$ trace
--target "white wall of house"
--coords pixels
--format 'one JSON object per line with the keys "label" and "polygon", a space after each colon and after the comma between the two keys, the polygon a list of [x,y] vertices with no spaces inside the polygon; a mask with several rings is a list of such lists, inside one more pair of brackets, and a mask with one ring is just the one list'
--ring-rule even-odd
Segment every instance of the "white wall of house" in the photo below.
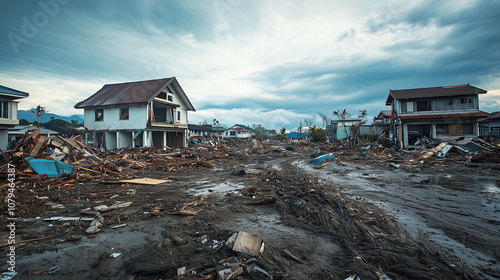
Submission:
{"label": "white wall of house", "polygon": [[[147,126],[148,114],[147,110],[147,106],[129,106],[129,116],[128,120],[120,120],[120,107],[106,108],[105,106],[103,109],[104,113],[103,117],[103,121],[95,121],[95,109],[85,109],[84,113],[84,117],[85,127],[89,130],[121,130],[126,129],[131,130],[133,129],[138,130],[143,129]],[[127,107],[126,105],[121,108]]]}
{"label": "white wall of house", "polygon": [[8,150],[8,131],[6,129],[2,129],[1,131],[0,129],[0,147],[4,152]]}
{"label": "white wall of house", "polygon": [[132,139],[134,135],[134,133],[129,131],[120,131],[118,132],[117,133],[117,147],[118,149],[132,147],[133,143],[132,144]]}
{"label": "white wall of house", "polygon": [[117,147],[117,136],[116,132],[105,132],[106,149],[111,150],[116,149]]}

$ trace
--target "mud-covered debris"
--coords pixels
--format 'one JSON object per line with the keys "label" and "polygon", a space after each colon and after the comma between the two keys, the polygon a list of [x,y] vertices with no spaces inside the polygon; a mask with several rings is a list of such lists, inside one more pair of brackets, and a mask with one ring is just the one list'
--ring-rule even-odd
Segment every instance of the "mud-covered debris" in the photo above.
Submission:
{"label": "mud-covered debris", "polygon": [[236,240],[233,247],[233,251],[247,255],[252,256],[258,256],[263,252],[264,248],[264,243],[260,235],[239,231]]}
{"label": "mud-covered debris", "polygon": [[99,228],[103,225],[104,221],[104,218],[99,214],[97,214],[93,221],[92,221],[90,226],[86,231],[87,234],[93,234],[98,232],[102,229]]}

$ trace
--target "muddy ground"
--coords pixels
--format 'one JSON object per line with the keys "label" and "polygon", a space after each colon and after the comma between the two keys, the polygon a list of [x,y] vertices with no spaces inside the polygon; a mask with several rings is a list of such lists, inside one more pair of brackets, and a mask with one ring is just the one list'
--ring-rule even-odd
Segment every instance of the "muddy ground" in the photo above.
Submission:
{"label": "muddy ground", "polygon": [[[177,269],[183,267],[194,273],[219,267],[237,254],[224,244],[234,232],[243,231],[261,235],[266,247],[258,259],[239,256],[240,261],[252,262],[270,273],[277,279],[345,279],[352,276],[367,279],[500,279],[500,202],[498,170],[471,168],[453,162],[436,164],[400,163],[399,168],[391,167],[387,161],[349,151],[335,151],[336,158],[317,164],[309,164],[310,156],[316,147],[287,150],[276,147],[266,153],[247,153],[243,150],[220,161],[212,168],[166,172],[148,169],[136,176],[172,180],[172,182],[153,186],[149,185],[89,183],[54,189],[18,182],[17,201],[30,210],[18,214],[16,233],[18,240],[48,238],[16,245],[16,279],[177,279]],[[99,233],[86,234],[90,221],[43,221],[49,216],[84,217],[79,211],[99,205],[110,205],[118,201],[132,201],[131,206],[103,213],[104,223]],[[190,203],[187,209],[198,211],[194,216],[171,215]],[[2,244],[7,242],[8,230],[2,220]],[[62,209],[52,208],[47,201],[63,205]],[[184,275],[181,279],[200,279],[195,275]],[[245,272],[236,279],[252,279]],[[110,227],[120,224],[127,224],[115,230]],[[59,271],[48,273],[52,267],[59,267]],[[4,263],[1,268],[6,271],[8,265]],[[112,253],[121,253],[113,258]]]}

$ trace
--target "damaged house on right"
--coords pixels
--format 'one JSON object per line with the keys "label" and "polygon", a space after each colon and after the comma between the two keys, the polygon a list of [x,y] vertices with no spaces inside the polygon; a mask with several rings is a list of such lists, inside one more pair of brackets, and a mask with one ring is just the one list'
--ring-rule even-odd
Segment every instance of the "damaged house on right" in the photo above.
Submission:
{"label": "damaged house on right", "polygon": [[474,137],[479,136],[479,125],[478,120],[486,118],[489,114],[479,110],[479,94],[487,94],[485,90],[467,84],[465,85],[436,87],[394,90],[390,90],[386,101],[386,105],[391,107],[392,111],[391,116],[392,123],[391,130],[397,141],[401,143],[403,148],[413,148],[415,143],[423,137],[427,137],[444,141],[450,141],[460,137]]}

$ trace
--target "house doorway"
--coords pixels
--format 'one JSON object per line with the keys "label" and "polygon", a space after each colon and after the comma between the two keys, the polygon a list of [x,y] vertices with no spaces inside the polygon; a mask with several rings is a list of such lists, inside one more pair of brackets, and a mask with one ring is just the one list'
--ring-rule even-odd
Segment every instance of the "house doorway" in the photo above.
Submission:
{"label": "house doorway", "polygon": [[417,141],[421,139],[421,138],[428,137],[430,138],[431,134],[431,125],[429,124],[424,124],[420,125],[408,125],[408,131],[407,135],[408,139],[408,144],[410,145],[414,145]]}

